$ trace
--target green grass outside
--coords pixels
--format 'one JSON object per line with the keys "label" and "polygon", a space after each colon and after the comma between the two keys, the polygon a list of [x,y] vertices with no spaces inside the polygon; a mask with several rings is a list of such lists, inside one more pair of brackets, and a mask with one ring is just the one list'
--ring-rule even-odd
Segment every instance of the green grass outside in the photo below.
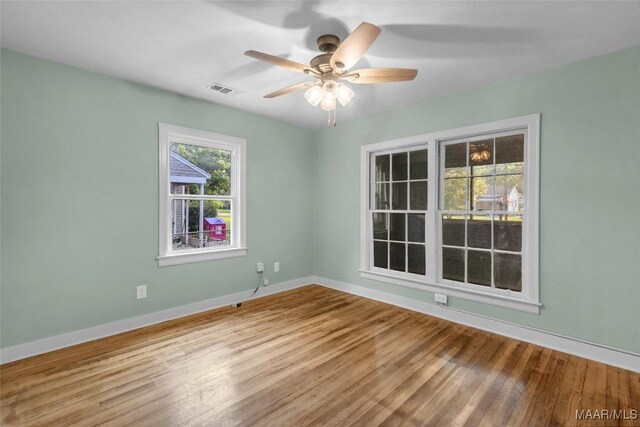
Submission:
{"label": "green grass outside", "polygon": [[231,215],[230,210],[226,209],[218,209],[217,214],[217,216],[225,221],[227,225],[227,229],[232,229],[231,222]]}

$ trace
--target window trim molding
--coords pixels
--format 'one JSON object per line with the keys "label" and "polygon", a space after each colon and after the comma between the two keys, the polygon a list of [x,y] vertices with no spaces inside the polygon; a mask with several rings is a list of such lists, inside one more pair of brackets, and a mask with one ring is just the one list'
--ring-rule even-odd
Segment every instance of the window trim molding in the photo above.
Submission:
{"label": "window trim molding", "polygon": [[[439,131],[403,138],[379,142],[361,146],[361,178],[360,271],[361,277],[425,291],[443,293],[450,296],[531,313],[538,314],[541,306],[539,292],[539,173],[540,113]],[[510,295],[509,290],[503,295],[499,292],[487,292],[482,289],[469,288],[458,283],[454,285],[439,280],[438,261],[433,265],[427,265],[427,273],[424,278],[410,277],[403,273],[396,274],[377,271],[370,263],[372,248],[369,242],[370,229],[371,225],[368,217],[370,194],[371,154],[381,151],[412,147],[421,144],[428,144],[429,153],[429,184],[427,225],[434,240],[426,249],[433,254],[439,247],[437,220],[439,189],[435,188],[439,185],[440,177],[436,162],[439,143],[462,138],[478,137],[484,134],[513,131],[525,129],[527,141],[525,151],[525,186],[528,196],[525,208],[528,229],[525,237],[523,232],[523,245],[526,245],[526,260],[523,258],[523,293]],[[438,258],[429,256],[432,263]]]}
{"label": "window trim molding", "polygon": [[[158,254],[157,259],[159,267],[166,266],[243,256],[247,254],[246,237],[246,139],[235,137],[194,129],[158,122],[158,152],[159,164],[158,175],[159,179],[158,194]],[[209,146],[213,143],[232,151],[232,185],[231,196],[237,200],[232,212],[232,223],[237,224],[234,228],[235,245],[219,248],[199,248],[189,251],[178,253],[172,253],[167,225],[171,217],[170,177],[169,164],[169,142],[170,136],[188,144]],[[191,199],[198,199],[200,195],[192,195]]]}

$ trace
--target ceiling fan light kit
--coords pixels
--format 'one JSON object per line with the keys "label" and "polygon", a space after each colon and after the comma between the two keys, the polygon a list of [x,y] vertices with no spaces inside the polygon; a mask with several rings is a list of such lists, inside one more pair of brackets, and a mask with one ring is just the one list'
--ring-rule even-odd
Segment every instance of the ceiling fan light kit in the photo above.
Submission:
{"label": "ceiling fan light kit", "polygon": [[322,109],[326,111],[330,111],[336,108],[336,100],[343,106],[346,106],[355,95],[354,91],[345,85],[332,80],[326,80],[320,89],[320,86],[315,86],[309,89],[305,93],[305,98],[312,106],[316,106],[319,104]]}
{"label": "ceiling fan light kit", "polygon": [[483,150],[485,151],[472,152],[470,155],[470,159],[475,162],[477,162],[486,161],[490,159],[491,155],[489,151]]}
{"label": "ceiling fan light kit", "polygon": [[343,79],[356,84],[371,84],[406,81],[413,80],[417,74],[417,70],[400,68],[371,68],[356,70],[352,72],[347,71],[360,60],[381,32],[380,28],[363,21],[342,43],[336,35],[326,34],[317,38],[318,49],[323,53],[313,58],[308,66],[282,58],[251,50],[244,53],[250,57],[312,76],[318,80],[310,82],[293,85],[268,94],[264,98],[272,98],[305,89],[304,97],[314,107],[319,105],[321,109],[329,112],[329,124],[335,125],[335,111],[338,103],[343,106],[347,105],[356,93],[346,85],[337,80]]}
{"label": "ceiling fan light kit", "polygon": [[491,154],[489,148],[487,144],[472,144],[470,148],[470,153],[469,158],[474,162],[482,162],[487,161],[491,158]]}

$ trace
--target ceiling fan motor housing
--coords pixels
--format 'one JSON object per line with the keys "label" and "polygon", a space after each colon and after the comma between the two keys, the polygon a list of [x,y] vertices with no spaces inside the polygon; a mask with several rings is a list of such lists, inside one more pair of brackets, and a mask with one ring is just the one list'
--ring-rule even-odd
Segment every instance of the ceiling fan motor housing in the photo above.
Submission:
{"label": "ceiling fan motor housing", "polygon": [[317,43],[319,50],[324,53],[313,58],[310,63],[311,67],[323,74],[331,72],[333,69],[330,64],[331,57],[340,44],[340,40],[337,36],[330,34],[325,34],[317,38]]}
{"label": "ceiling fan motor housing", "polygon": [[333,53],[337,48],[340,44],[340,38],[334,35],[330,34],[326,34],[321,36],[317,40],[317,44],[320,51],[326,53]]}
{"label": "ceiling fan motor housing", "polygon": [[323,73],[331,72],[332,68],[330,64],[330,60],[332,56],[332,53],[324,53],[313,58],[310,62],[311,67]]}

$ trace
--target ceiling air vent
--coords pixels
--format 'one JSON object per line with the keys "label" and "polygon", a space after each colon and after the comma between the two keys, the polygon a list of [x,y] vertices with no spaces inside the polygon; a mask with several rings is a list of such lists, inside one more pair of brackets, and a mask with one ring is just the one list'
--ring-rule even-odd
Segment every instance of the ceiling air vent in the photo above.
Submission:
{"label": "ceiling air vent", "polygon": [[207,87],[212,91],[217,92],[224,95],[236,95],[242,93],[242,92],[236,89],[231,88],[227,86],[215,82],[211,84]]}

